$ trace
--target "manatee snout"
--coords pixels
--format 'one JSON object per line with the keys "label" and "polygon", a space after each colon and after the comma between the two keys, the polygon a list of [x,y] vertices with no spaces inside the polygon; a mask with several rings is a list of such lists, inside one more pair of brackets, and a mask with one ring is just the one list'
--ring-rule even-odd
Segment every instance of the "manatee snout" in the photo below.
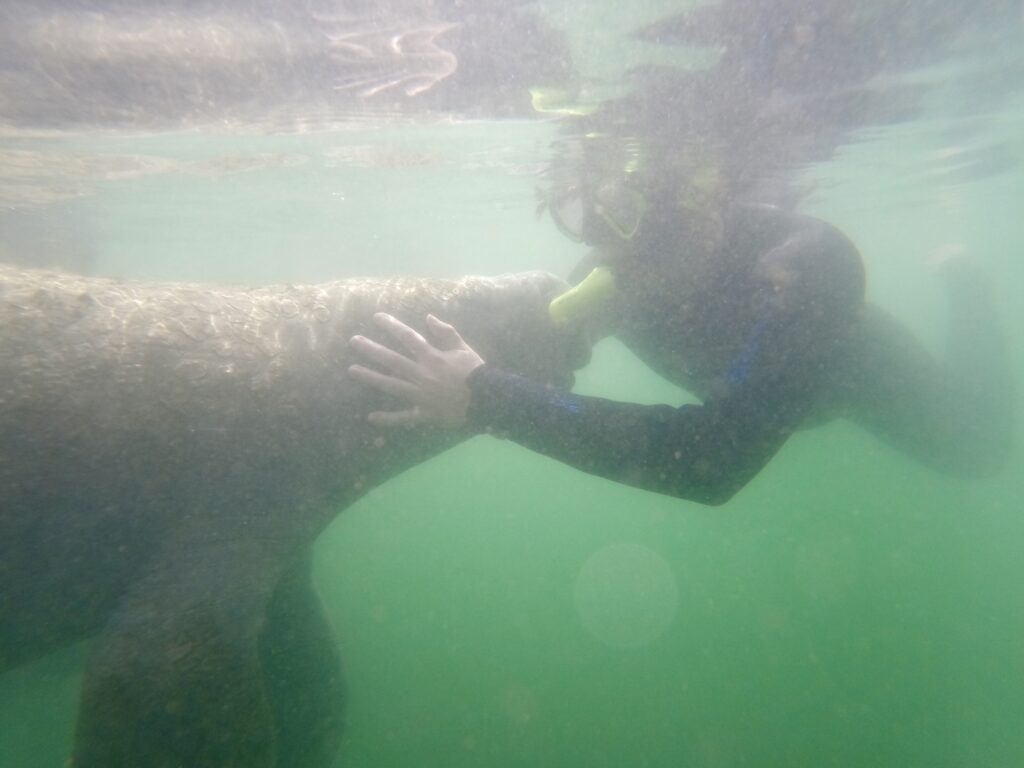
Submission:
{"label": "manatee snout", "polygon": [[551,301],[569,288],[568,283],[552,274],[541,272],[531,272],[494,278],[494,293],[467,307],[465,317],[456,323],[465,338],[489,363],[558,388],[570,388],[574,380],[573,372],[585,366],[591,358],[591,344],[585,329],[578,325],[558,327],[552,321],[548,311]]}

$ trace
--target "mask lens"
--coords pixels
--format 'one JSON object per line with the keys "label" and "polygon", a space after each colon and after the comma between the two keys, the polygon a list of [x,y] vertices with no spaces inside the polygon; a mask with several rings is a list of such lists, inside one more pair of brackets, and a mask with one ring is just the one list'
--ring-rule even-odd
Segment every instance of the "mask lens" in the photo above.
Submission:
{"label": "mask lens", "polygon": [[598,188],[595,194],[594,210],[620,238],[627,240],[633,237],[638,229],[643,218],[645,208],[644,199],[637,191],[619,183],[607,183]]}
{"label": "mask lens", "polygon": [[578,189],[570,189],[564,194],[553,200],[550,206],[550,211],[555,224],[564,235],[577,242],[582,241],[585,211],[583,201]]}

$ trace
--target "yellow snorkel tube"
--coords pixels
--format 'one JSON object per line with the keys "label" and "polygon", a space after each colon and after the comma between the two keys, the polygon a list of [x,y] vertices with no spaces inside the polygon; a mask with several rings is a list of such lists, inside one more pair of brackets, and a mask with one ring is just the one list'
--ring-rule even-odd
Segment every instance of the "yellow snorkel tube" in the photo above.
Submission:
{"label": "yellow snorkel tube", "polygon": [[602,266],[592,270],[586,278],[577,285],[554,299],[549,306],[549,315],[555,326],[563,326],[586,319],[611,299],[616,291],[615,278],[610,268]]}

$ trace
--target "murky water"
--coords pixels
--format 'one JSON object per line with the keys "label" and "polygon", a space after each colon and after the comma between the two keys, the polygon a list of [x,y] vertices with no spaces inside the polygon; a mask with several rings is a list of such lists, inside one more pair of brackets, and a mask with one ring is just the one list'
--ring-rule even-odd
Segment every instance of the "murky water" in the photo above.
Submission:
{"label": "murky water", "polygon": [[[507,442],[479,436],[376,489],[337,519],[316,543],[316,581],[339,634],[349,691],[349,719],[337,766],[525,766],[1008,766],[1024,764],[1024,558],[1024,480],[1019,443],[1005,472],[985,481],[957,481],[924,468],[847,423],[838,421],[795,435],[764,471],[727,506],[712,509],[620,486],[576,472]],[[368,274],[454,275],[544,269],[565,275],[585,251],[536,214],[542,170],[563,124],[558,118],[468,116],[434,111],[387,118],[367,116],[301,131],[200,121],[188,130],[13,126],[0,136],[0,254],[116,277],[198,281],[307,282]],[[868,267],[870,299],[888,308],[936,352],[945,338],[946,302],[937,264],[950,255],[970,253],[993,278],[1019,381],[1024,381],[1022,339],[1024,96],[1010,87],[991,105],[969,86],[974,69],[1011,80],[1021,64],[1011,58],[996,67],[969,57],[933,65],[919,78],[953,83],[933,88],[914,119],[855,132],[830,158],[803,166],[800,179],[814,186],[800,208],[840,226],[858,246]],[[0,768],[60,766],[69,753],[85,647],[75,647],[0,677]],[[604,341],[575,390],[633,402],[682,404],[692,398],[643,367],[618,341]],[[598,94],[620,62],[612,52],[665,53],[622,36],[616,48],[596,9],[547,2],[542,9],[555,27],[569,23],[577,63],[592,72]],[[664,17],[668,9],[649,5],[626,28]]]}

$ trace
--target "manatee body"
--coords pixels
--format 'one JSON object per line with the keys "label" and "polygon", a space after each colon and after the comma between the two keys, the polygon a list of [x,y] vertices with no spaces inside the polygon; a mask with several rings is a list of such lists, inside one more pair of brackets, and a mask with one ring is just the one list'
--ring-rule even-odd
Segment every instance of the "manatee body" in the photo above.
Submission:
{"label": "manatee body", "polygon": [[336,645],[310,582],[310,545],[333,516],[373,486],[466,437],[452,431],[424,429],[382,432],[365,422],[367,411],[388,404],[347,377],[352,333],[373,333],[370,316],[381,309],[418,324],[429,311],[456,324],[487,360],[564,386],[587,353],[581,339],[551,329],[544,308],[565,284],[541,272],[492,278],[362,280],[248,290],[189,285],[130,283],[0,267],[0,673],[82,638],[98,636],[85,675],[73,757],[74,768],[194,766],[264,768],[327,766],[338,747],[343,701]]}

